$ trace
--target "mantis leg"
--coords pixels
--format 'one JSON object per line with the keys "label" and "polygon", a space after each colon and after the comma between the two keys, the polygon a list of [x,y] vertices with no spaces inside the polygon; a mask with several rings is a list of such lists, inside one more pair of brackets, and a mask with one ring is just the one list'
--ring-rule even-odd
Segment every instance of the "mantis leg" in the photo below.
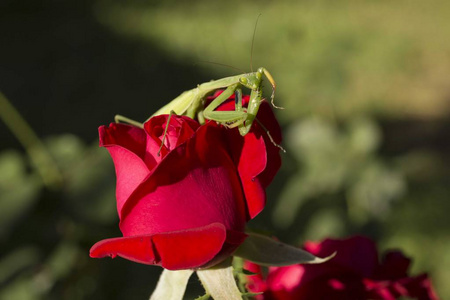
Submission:
{"label": "mantis leg", "polygon": [[[247,113],[243,111],[242,106],[242,93],[240,89],[240,83],[235,84],[231,85],[221,94],[215,99],[204,109],[203,114],[206,119],[212,120],[222,124],[230,128],[236,127],[243,124],[247,117]],[[216,111],[214,110],[227,100],[236,90],[238,90],[237,94],[239,99],[235,100],[241,104],[236,104],[236,108],[239,110],[231,111]]]}
{"label": "mantis leg", "polygon": [[137,121],[135,121],[131,119],[121,115],[115,115],[114,119],[116,123],[125,123],[136,126],[136,127],[143,128],[143,124]]}
{"label": "mantis leg", "polygon": [[162,138],[160,147],[157,153],[158,158],[160,155],[160,153],[164,144],[170,122],[172,115],[177,114],[172,110],[171,110],[168,116],[165,128],[163,135],[163,138]]}
{"label": "mantis leg", "polygon": [[242,136],[246,135],[250,130],[252,125],[260,106],[262,99],[261,101],[262,94],[260,89],[258,88],[259,89],[252,90],[250,96],[250,98],[246,113],[247,116],[243,123],[239,127],[239,131]]}
{"label": "mantis leg", "polygon": [[264,130],[272,144],[278,148],[285,153],[286,153],[286,150],[280,145],[275,142],[270,133],[268,129],[256,118],[255,119],[255,120],[261,127]]}
{"label": "mantis leg", "polygon": [[235,91],[235,111],[244,111],[242,105],[242,90],[239,86]]}
{"label": "mantis leg", "polygon": [[258,72],[263,73],[266,77],[270,83],[272,87],[271,102],[271,103],[274,108],[281,109],[285,109],[282,107],[276,106],[274,103],[274,98],[275,94],[276,84],[272,76],[267,69],[266,69],[262,67],[258,69]]}

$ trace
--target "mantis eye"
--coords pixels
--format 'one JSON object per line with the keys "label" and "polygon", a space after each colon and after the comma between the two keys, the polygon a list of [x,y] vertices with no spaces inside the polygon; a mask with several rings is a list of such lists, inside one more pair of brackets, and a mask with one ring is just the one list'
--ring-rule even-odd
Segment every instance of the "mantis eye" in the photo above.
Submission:
{"label": "mantis eye", "polygon": [[240,78],[239,79],[240,83],[244,85],[248,84],[248,79],[246,77],[242,77]]}

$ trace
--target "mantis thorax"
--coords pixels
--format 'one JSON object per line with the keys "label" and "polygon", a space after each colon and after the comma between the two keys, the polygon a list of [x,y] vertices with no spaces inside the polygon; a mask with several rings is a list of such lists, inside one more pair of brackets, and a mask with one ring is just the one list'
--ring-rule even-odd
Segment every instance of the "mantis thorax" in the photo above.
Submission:
{"label": "mantis thorax", "polygon": [[260,87],[262,78],[262,74],[263,72],[261,67],[257,72],[255,72],[244,74],[239,78],[239,82],[244,86],[252,90],[258,89]]}

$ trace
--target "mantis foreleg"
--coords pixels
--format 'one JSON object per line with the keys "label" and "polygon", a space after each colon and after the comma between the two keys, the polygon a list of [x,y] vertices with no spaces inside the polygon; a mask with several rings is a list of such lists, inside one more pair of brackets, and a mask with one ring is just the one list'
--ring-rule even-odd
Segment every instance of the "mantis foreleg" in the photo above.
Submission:
{"label": "mantis foreleg", "polygon": [[120,115],[115,115],[114,119],[116,123],[125,123],[136,126],[136,127],[143,128],[143,124],[137,121],[131,119],[127,117]]}
{"label": "mantis foreleg", "polygon": [[[255,72],[247,73],[224,78],[214,81],[207,82],[199,85],[195,88],[185,92],[163,107],[151,116],[163,114],[173,114],[184,115],[197,120],[200,124],[204,124],[206,120],[211,120],[230,128],[238,127],[240,133],[243,137],[249,132],[256,117],[262,101],[262,78],[264,75],[272,86],[271,104],[276,108],[282,108],[277,106],[273,103],[276,84],[272,76],[266,68],[260,68]],[[217,111],[217,108],[229,98],[235,92],[235,109],[232,111]],[[143,124],[125,117],[118,115],[115,118],[116,122],[124,122],[138,127],[143,128]],[[245,109],[242,105],[242,88],[244,87],[251,90],[249,102]],[[224,88],[226,89],[208,105],[205,106],[205,102],[206,96],[215,91]],[[266,131],[273,144],[279,147],[273,140],[268,132]],[[163,143],[167,130],[167,125],[163,138]]]}
{"label": "mantis foreleg", "polygon": [[[226,127],[231,128],[239,126],[243,124],[247,117],[247,113],[242,110],[242,94],[239,82],[230,86],[216,98],[204,109],[203,114],[206,119],[212,120],[222,124]],[[232,111],[215,111],[221,104],[228,100],[231,95],[236,92],[237,91],[236,105],[236,110]]]}
{"label": "mantis foreleg", "polygon": [[163,138],[162,138],[160,147],[157,153],[158,158],[159,156],[165,141],[165,137],[166,137],[170,122],[172,115],[177,114],[173,111],[170,111],[170,112],[167,119],[165,129],[163,134]]}

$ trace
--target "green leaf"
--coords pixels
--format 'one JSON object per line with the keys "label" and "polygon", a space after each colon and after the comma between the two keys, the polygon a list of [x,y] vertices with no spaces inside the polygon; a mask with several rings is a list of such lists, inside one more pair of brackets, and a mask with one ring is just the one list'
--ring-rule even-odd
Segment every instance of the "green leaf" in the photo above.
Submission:
{"label": "green leaf", "polygon": [[234,255],[264,266],[285,266],[302,263],[313,264],[323,263],[334,257],[336,253],[333,254],[325,258],[319,258],[303,250],[259,234],[247,233],[249,236],[245,241],[236,251]]}

